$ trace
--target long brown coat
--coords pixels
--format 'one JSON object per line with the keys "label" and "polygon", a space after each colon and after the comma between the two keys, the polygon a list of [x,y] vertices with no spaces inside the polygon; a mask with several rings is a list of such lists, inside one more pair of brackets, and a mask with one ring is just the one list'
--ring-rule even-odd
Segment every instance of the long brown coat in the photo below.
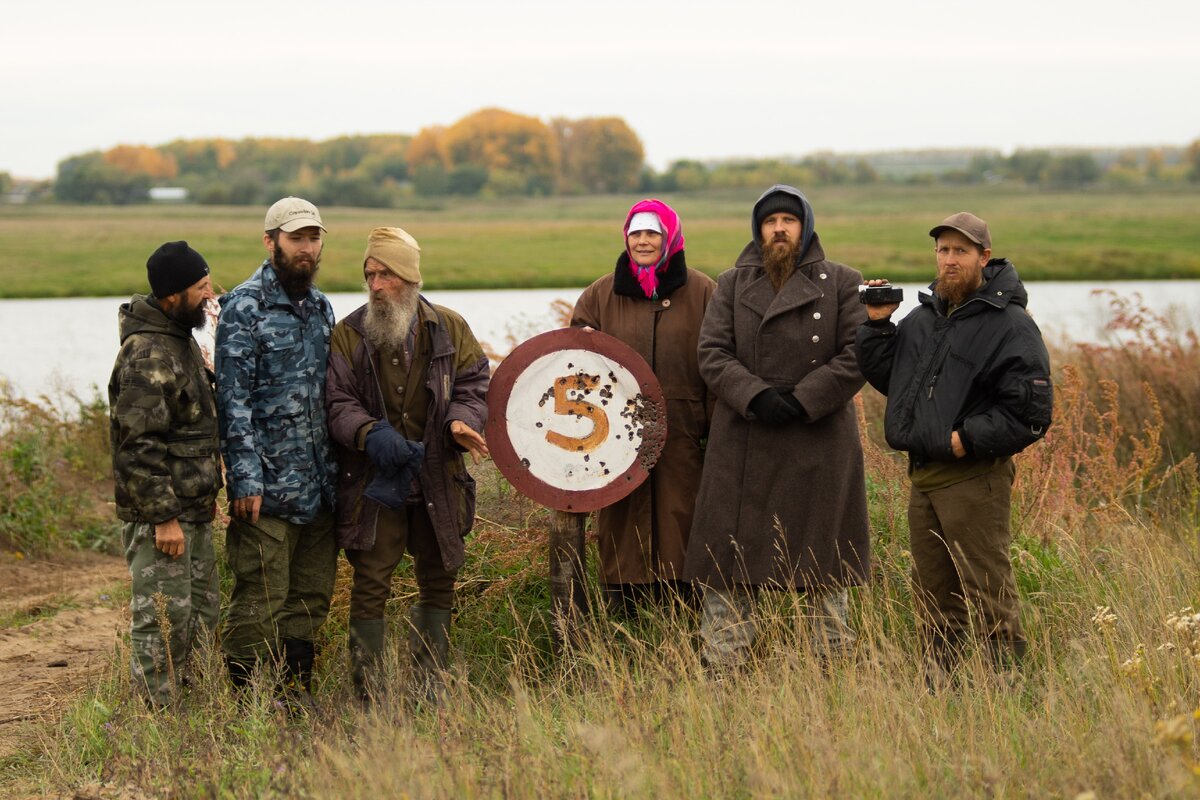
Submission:
{"label": "long brown coat", "polygon": [[[853,398],[864,383],[853,354],[856,331],[867,315],[856,297],[861,274],[845,265],[827,261],[814,231],[812,245],[777,295],[763,269],[760,246],[754,241],[743,250],[734,267],[721,275],[702,328],[699,346],[699,369],[717,400],[684,577],[718,587],[739,584],[802,588],[856,584],[865,579],[869,569],[869,545],[863,459]],[[774,428],[753,418],[749,402],[765,388],[790,385],[809,418]]]}
{"label": "long brown coat", "polygon": [[674,288],[658,300],[647,300],[630,275],[626,255],[619,261],[616,270],[592,283],[576,302],[571,325],[593,327],[618,338],[636,350],[651,367],[660,382],[667,408],[668,434],[662,454],[646,481],[629,496],[597,512],[601,581],[607,584],[644,583],[681,578],[703,462],[702,441],[707,435],[712,404],[697,363],[697,344],[702,319],[716,284],[708,276],[686,267],[682,252],[674,257],[667,272],[684,277],[682,286],[671,287],[678,279],[660,284],[660,292]]}

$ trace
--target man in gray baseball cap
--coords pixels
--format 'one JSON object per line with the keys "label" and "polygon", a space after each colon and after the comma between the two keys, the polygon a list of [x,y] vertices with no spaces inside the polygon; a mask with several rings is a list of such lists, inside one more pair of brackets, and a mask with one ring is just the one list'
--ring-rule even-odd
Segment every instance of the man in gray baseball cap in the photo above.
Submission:
{"label": "man in gray baseball cap", "polygon": [[234,579],[222,641],[231,678],[239,687],[247,682],[257,666],[282,661],[287,673],[288,698],[303,708],[309,702],[315,635],[328,614],[335,577],[337,547],[332,530],[336,469],[325,417],[325,377],[334,317],[330,302],[313,284],[322,253],[325,229],[316,206],[300,198],[284,197],[266,211],[263,240],[268,257],[248,280],[221,298],[215,353],[219,426],[231,515],[225,550]]}
{"label": "man in gray baseball cap", "polygon": [[984,645],[1000,667],[1020,660],[1026,648],[1012,566],[1008,554],[1011,541],[1010,502],[1015,470],[1012,457],[1042,437],[1051,423],[1052,391],[1048,354],[1037,326],[1026,310],[1028,295],[1010,260],[991,257],[991,235],[987,223],[970,212],[952,214],[928,232],[935,241],[937,276],[930,293],[920,293],[918,306],[897,324],[890,319],[898,304],[868,304],[868,321],[859,327],[856,344],[859,366],[869,383],[886,396],[885,435],[891,448],[909,453],[911,486],[908,514],[911,540],[913,593],[927,646],[931,688],[938,686],[958,662],[962,647],[973,639]]}

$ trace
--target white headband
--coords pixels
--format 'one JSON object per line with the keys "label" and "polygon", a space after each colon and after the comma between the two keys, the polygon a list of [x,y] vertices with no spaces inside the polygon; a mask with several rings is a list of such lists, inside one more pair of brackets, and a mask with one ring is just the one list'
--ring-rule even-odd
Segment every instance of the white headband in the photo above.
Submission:
{"label": "white headband", "polygon": [[649,230],[664,234],[663,227],[659,218],[655,212],[637,212],[631,219],[628,228],[628,233],[631,234],[638,231]]}

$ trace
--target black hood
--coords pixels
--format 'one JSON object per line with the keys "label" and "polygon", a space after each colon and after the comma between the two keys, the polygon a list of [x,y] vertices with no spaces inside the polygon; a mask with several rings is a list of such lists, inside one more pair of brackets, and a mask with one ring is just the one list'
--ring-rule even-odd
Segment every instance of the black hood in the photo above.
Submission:
{"label": "black hood", "polygon": [[134,295],[130,301],[121,305],[118,314],[120,340],[122,344],[129,336],[139,333],[148,333],[175,336],[179,338],[190,338],[191,331],[166,315],[151,296]]}

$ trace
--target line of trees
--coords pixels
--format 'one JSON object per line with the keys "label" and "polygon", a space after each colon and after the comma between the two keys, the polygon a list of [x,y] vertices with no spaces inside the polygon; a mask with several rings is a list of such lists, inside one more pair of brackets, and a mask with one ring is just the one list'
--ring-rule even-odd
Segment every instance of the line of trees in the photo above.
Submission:
{"label": "line of trees", "polygon": [[[1200,138],[1187,147],[1073,150],[1023,149],[1006,156],[995,150],[944,150],[889,152],[852,156],[824,153],[793,159],[678,160],[659,173],[645,165],[643,145],[634,131],[619,117],[543,120],[492,107],[469,114],[451,125],[427,127],[415,133],[344,136],[322,141],[262,138],[177,140],[160,146],[123,145],[73,156],[61,162],[53,185],[42,189],[61,202],[119,204],[147,202],[152,187],[183,187],[195,203],[263,205],[284,194],[298,194],[324,205],[389,207],[416,197],[533,195],[695,191],[726,188],[753,188],[777,182],[811,185],[898,183],[1015,183],[1052,188],[1080,188],[1096,184],[1124,187],[1147,183],[1200,182]],[[13,182],[0,172],[0,191],[6,191]]]}
{"label": "line of trees", "polygon": [[71,157],[59,164],[53,193],[60,202],[125,204],[146,201],[152,186],[185,187],[194,201],[209,204],[262,204],[287,193],[300,194],[320,204],[387,207],[408,196],[476,195],[499,196],[600,193],[636,190],[641,185],[645,150],[634,131],[620,118],[554,119],[550,123],[499,109],[483,109],[447,127],[424,128],[414,136],[395,134],[341,137],[318,142],[299,139],[179,140],[160,146],[124,145]]}

